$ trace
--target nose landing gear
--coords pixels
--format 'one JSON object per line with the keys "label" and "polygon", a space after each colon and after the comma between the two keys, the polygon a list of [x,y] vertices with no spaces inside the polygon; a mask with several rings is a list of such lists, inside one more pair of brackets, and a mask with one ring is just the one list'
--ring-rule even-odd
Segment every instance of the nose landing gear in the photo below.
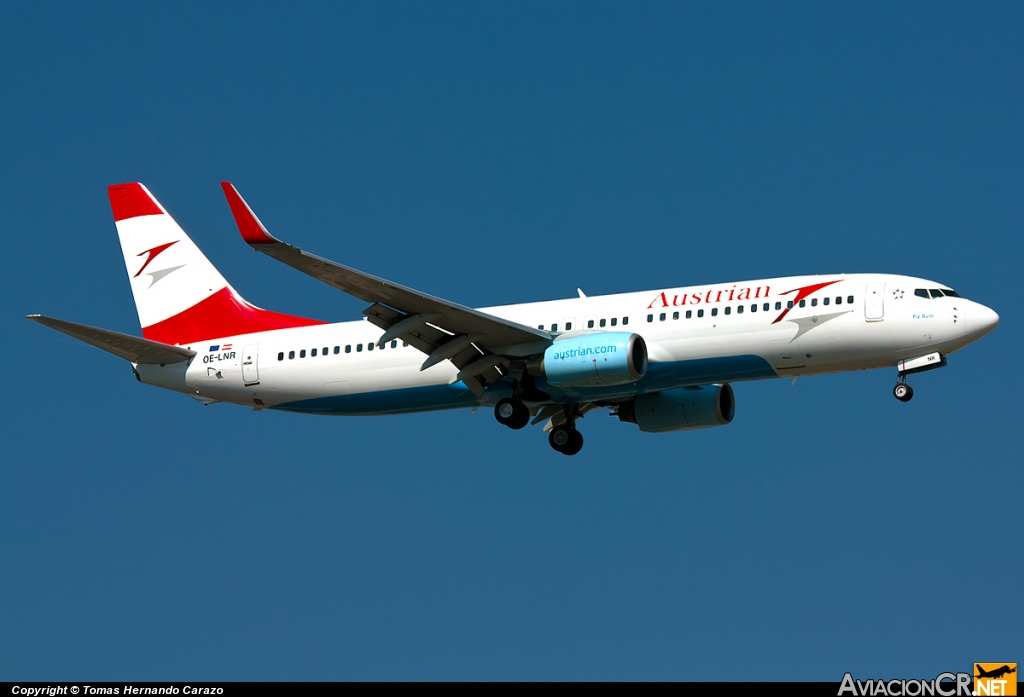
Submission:
{"label": "nose landing gear", "polygon": [[909,402],[913,397],[914,393],[912,388],[906,381],[906,375],[902,373],[899,376],[898,381],[893,390],[894,397],[903,402]]}

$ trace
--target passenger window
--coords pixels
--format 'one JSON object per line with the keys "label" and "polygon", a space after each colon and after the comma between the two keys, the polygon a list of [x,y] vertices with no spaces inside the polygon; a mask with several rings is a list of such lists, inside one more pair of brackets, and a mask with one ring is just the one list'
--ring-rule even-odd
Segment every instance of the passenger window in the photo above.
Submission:
{"label": "passenger window", "polygon": [[606,325],[606,320],[604,319],[600,319],[599,324],[600,327],[605,327]]}
{"label": "passenger window", "polygon": [[315,348],[311,350],[311,357],[316,357],[318,354],[318,350]]}
{"label": "passenger window", "polygon": [[288,352],[288,357],[290,360],[295,358],[295,351],[293,350]]}
{"label": "passenger window", "polygon": [[299,357],[302,358],[306,357],[306,350],[300,350]]}
{"label": "passenger window", "polygon": [[593,328],[594,326],[594,320],[588,320],[587,326],[589,327],[587,328]]}
{"label": "passenger window", "polygon": [[357,344],[356,349],[357,352],[362,352],[363,350],[363,344],[359,343],[361,344]]}
{"label": "passenger window", "polygon": [[572,324],[571,322],[567,322],[565,325],[565,329],[566,331],[570,331],[572,328]]}
{"label": "passenger window", "polygon": [[717,316],[718,312],[718,308],[716,307],[711,310],[711,316]]}
{"label": "passenger window", "polygon": [[828,306],[830,303],[830,298],[826,297],[825,297],[822,302],[824,306]]}
{"label": "passenger window", "polygon": [[391,348],[397,348],[397,344],[398,344],[397,340],[392,340],[391,344]]}
{"label": "passenger window", "polygon": [[647,317],[647,321],[650,323],[651,322],[653,322],[653,314],[649,314]]}
{"label": "passenger window", "polygon": [[806,306],[806,301],[807,300],[803,299],[799,301],[799,306],[802,308]]}
{"label": "passenger window", "polygon": [[811,300],[811,305],[812,307],[816,307],[818,303],[818,300],[815,298]]}
{"label": "passenger window", "polygon": [[322,351],[322,355],[326,357],[329,353],[329,347],[323,347]]}
{"label": "passenger window", "polygon": [[849,304],[853,304],[854,300],[854,296],[850,295],[851,296],[847,296],[847,303]]}
{"label": "passenger window", "polygon": [[842,298],[841,296],[837,296],[835,299],[835,303],[838,305],[842,304]]}
{"label": "passenger window", "polygon": [[335,346],[334,349],[334,354],[336,355],[340,353],[340,346]]}
{"label": "passenger window", "polygon": [[279,361],[283,361],[284,359],[284,354],[283,352],[279,352],[278,355],[278,359]]}
{"label": "passenger window", "polygon": [[544,325],[538,325],[538,329],[541,330],[545,329],[544,328]]}
{"label": "passenger window", "polygon": [[701,319],[704,315],[704,311],[703,309],[699,309],[697,313],[697,317]]}
{"label": "passenger window", "polygon": [[659,317],[659,321],[665,321],[666,317],[666,313],[660,313]]}
{"label": "passenger window", "polygon": [[791,309],[795,306],[794,305],[793,301],[787,301],[787,309]]}
{"label": "passenger window", "polygon": [[674,311],[672,316],[673,320],[678,320],[679,318],[679,313],[678,311]]}
{"label": "passenger window", "polygon": [[731,313],[731,308],[730,306],[726,306],[724,314],[726,315],[730,315]]}
{"label": "passenger window", "polygon": [[750,311],[753,312],[757,312],[757,304],[755,303],[750,306]]}
{"label": "passenger window", "polygon": [[345,348],[345,352],[347,353],[351,353],[352,346],[350,345],[346,345]]}
{"label": "passenger window", "polygon": [[628,325],[628,315],[627,317],[623,317],[622,322],[623,325]]}
{"label": "passenger window", "polygon": [[551,327],[550,331],[552,332],[556,332],[558,330],[558,326],[557,323],[553,323],[552,325],[551,323]]}
{"label": "passenger window", "polygon": [[763,304],[763,311],[769,311],[770,307],[770,304],[766,302],[766,303]]}
{"label": "passenger window", "polygon": [[[782,306],[782,302],[776,302],[775,307],[776,310],[780,310]],[[788,303],[788,307],[792,307],[792,302]]]}
{"label": "passenger window", "polygon": [[403,347],[408,347],[409,345],[409,343],[404,341],[403,342]]}
{"label": "passenger window", "polygon": [[688,319],[692,318],[692,310],[687,310],[685,315],[686,319]]}
{"label": "passenger window", "polygon": [[374,342],[370,342],[366,344],[368,352],[369,351],[373,351],[375,347],[375,346]]}
{"label": "passenger window", "polygon": [[617,318],[611,318],[610,323],[613,327],[617,325]]}
{"label": "passenger window", "polygon": [[913,292],[915,296],[927,299],[930,299],[929,292],[925,289],[917,289]]}
{"label": "passenger window", "polygon": [[740,314],[744,312],[744,306],[741,305],[737,307],[737,313]]}

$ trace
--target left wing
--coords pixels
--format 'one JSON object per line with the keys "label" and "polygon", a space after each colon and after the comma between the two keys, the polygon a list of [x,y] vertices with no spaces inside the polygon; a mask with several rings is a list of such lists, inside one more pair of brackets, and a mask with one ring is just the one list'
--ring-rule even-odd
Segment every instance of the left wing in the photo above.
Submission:
{"label": "left wing", "polygon": [[137,364],[165,365],[188,361],[196,355],[195,351],[129,335],[36,314],[27,316],[28,319],[61,332],[121,358]]}
{"label": "left wing", "polygon": [[370,322],[385,330],[377,345],[396,339],[402,339],[428,355],[420,370],[449,359],[460,370],[456,380],[462,380],[479,397],[484,388],[506,374],[512,358],[529,356],[543,351],[553,342],[550,333],[513,322],[394,283],[308,253],[273,237],[230,182],[222,182],[222,187],[243,239],[253,248],[342,291],[372,304],[364,312]]}

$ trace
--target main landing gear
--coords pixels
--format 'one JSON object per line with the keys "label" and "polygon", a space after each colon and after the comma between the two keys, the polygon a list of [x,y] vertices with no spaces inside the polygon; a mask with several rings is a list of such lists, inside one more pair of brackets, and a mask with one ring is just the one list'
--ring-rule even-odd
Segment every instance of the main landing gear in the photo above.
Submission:
{"label": "main landing gear", "polygon": [[[565,455],[575,455],[582,449],[584,440],[582,434],[575,428],[575,420],[579,414],[575,405],[564,405],[564,422],[552,428],[549,434],[549,443],[554,450]],[[494,409],[495,419],[503,425],[516,430],[524,428],[529,422],[531,414],[520,398],[516,396],[499,400]]]}
{"label": "main landing gear", "polygon": [[894,397],[903,402],[908,402],[913,398],[914,392],[910,385],[906,382],[906,374],[900,372],[897,383],[893,390]]}
{"label": "main landing gear", "polygon": [[582,449],[584,442],[583,436],[576,428],[575,422],[577,417],[581,415],[575,404],[565,404],[563,407],[564,419],[562,423],[553,427],[549,434],[549,444],[556,451],[568,456],[575,455]]}
{"label": "main landing gear", "polygon": [[575,427],[575,423],[567,423],[554,427],[549,434],[549,443],[554,450],[568,456],[575,455],[582,449],[584,442],[582,434]]}
{"label": "main landing gear", "polygon": [[529,409],[525,406],[521,400],[513,398],[506,398],[499,401],[495,407],[494,411],[496,420],[500,423],[512,429],[517,430],[524,428],[528,423],[530,419],[530,414]]}

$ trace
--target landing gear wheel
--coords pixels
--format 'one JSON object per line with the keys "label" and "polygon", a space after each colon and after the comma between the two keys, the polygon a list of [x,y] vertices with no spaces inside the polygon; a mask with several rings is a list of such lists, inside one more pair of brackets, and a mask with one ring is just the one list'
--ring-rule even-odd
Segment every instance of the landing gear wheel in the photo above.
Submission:
{"label": "landing gear wheel", "polygon": [[582,434],[576,429],[571,430],[572,437],[568,446],[562,450],[562,453],[569,456],[579,453],[583,446],[584,442]]}
{"label": "landing gear wheel", "polygon": [[549,443],[554,450],[566,455],[575,455],[583,448],[583,437],[581,433],[574,428],[563,425],[553,428],[549,436]]}
{"label": "landing gear wheel", "polygon": [[914,391],[908,384],[900,382],[893,389],[894,396],[899,400],[903,402],[909,402],[913,397]]}
{"label": "landing gear wheel", "polygon": [[520,401],[510,398],[506,398],[499,401],[494,410],[496,420],[503,425],[516,430],[524,428],[529,422],[530,414],[529,409]]}

